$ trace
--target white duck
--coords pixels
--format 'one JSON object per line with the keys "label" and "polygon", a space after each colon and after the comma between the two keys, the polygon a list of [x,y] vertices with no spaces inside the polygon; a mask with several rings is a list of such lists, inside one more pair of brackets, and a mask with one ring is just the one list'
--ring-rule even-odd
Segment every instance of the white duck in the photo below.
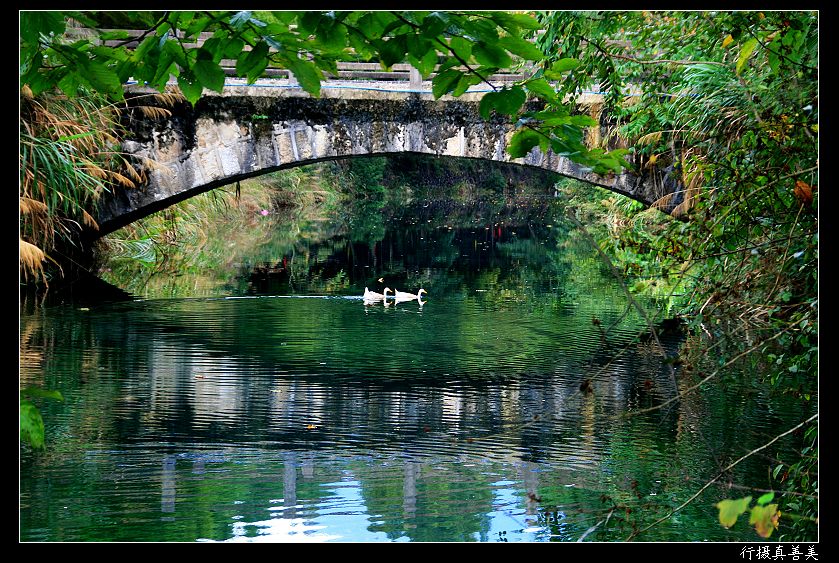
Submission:
{"label": "white duck", "polygon": [[420,300],[423,293],[428,293],[425,289],[420,288],[416,294],[394,290],[394,298],[398,301],[413,300],[415,299]]}
{"label": "white duck", "polygon": [[362,298],[366,301],[371,301],[386,300],[388,292],[393,291],[389,288],[384,288],[383,293],[372,292],[366,287]]}

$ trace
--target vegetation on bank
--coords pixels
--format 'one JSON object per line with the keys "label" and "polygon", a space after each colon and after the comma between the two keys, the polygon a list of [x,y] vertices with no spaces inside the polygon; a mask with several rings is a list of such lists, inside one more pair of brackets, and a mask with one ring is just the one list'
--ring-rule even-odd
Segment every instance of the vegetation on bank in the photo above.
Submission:
{"label": "vegetation on bank", "polygon": [[[334,68],[335,61],[351,56],[380,61],[384,67],[407,60],[426,75],[441,62],[433,82],[435,95],[458,94],[495,69],[522,62],[537,65],[536,73],[521,83],[486,95],[481,111],[514,118],[520,127],[507,150],[518,157],[536,146],[566,154],[600,173],[619,170],[632,149],[637,173],[660,171],[659,179],[682,188],[656,205],[671,208],[680,220],[661,220],[657,213],[614,199],[605,203],[611,231],[595,238],[634,290],[673,295],[691,336],[679,360],[684,364],[682,399],[724,383],[718,375],[723,367],[737,367],[775,393],[800,400],[802,420],[792,428],[781,428],[759,449],[721,466],[715,481],[727,480],[736,464],[749,456],[768,454],[773,492],[719,500],[721,525],[745,525],[738,517],[746,512],[758,535],[792,541],[818,537],[818,14],[814,12],[637,12],[550,12],[535,14],[419,12],[276,12],[268,24],[248,13],[126,13],[119,27],[149,29],[137,51],[94,45],[89,41],[64,42],[65,14],[26,12],[21,30],[21,81],[23,110],[48,98],[77,105],[89,92],[121,99],[121,85],[130,75],[162,88],[171,73],[176,75],[182,93],[194,103],[204,86],[218,90],[223,79],[218,61],[236,54],[238,70],[253,80],[261,74],[266,56],[292,70],[306,90],[317,95],[324,72]],[[135,180],[114,156],[110,138],[97,136],[97,128],[60,130],[56,122],[38,130],[36,119],[21,115],[21,264],[26,275],[39,275],[43,261],[35,246],[89,219],[89,205],[102,190]],[[596,87],[607,95],[606,114],[612,116],[601,147],[587,148],[582,141],[591,119],[571,115],[565,95]],[[190,35],[211,30],[216,41],[202,47],[184,47]],[[773,443],[795,444],[798,456],[772,459]],[[106,27],[96,14],[76,13],[71,15],[90,27]],[[542,99],[548,109],[534,114],[524,109],[527,97]],[[52,231],[38,223],[43,216],[57,217]],[[376,161],[351,166],[366,166],[365,176],[376,176]],[[533,34],[538,50],[516,38]],[[174,28],[186,31],[184,39],[167,39]],[[86,110],[74,109],[67,121],[79,119]],[[374,194],[380,184],[370,183],[365,189]],[[108,36],[120,42],[120,31]]]}

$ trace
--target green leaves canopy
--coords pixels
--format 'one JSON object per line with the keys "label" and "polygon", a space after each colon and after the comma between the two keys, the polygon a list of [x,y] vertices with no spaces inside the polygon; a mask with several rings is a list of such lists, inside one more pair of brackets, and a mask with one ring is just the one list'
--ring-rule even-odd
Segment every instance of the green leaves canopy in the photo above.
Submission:
{"label": "green leaves canopy", "polygon": [[[545,55],[528,37],[542,25],[530,14],[493,11],[479,12],[412,11],[408,12],[319,12],[185,11],[179,12],[27,12],[21,13],[21,85],[28,85],[35,95],[57,87],[70,97],[79,95],[88,88],[119,101],[123,96],[122,84],[132,79],[162,91],[173,76],[186,99],[195,105],[205,89],[221,92],[226,81],[222,61],[233,61],[236,73],[252,84],[270,67],[288,69],[306,92],[318,97],[326,73],[337,74],[337,61],[376,61],[385,69],[408,61],[424,75],[431,78],[433,95],[437,98],[448,94],[460,96],[473,86],[485,82],[493,88],[479,108],[487,119],[493,112],[512,119],[522,114],[528,94],[538,97],[564,118],[569,112],[546,79],[554,79],[573,66],[571,59],[557,62],[541,76],[501,89],[488,83],[488,77],[501,68],[540,64]],[[605,166],[579,143],[582,125],[571,121],[539,123],[529,118],[526,132],[520,132],[509,152],[518,156],[535,138],[546,151],[556,139],[570,157],[599,170],[614,169],[614,157]],[[67,28],[69,17],[84,26],[83,30]],[[126,29],[140,30],[139,38],[130,38]]]}

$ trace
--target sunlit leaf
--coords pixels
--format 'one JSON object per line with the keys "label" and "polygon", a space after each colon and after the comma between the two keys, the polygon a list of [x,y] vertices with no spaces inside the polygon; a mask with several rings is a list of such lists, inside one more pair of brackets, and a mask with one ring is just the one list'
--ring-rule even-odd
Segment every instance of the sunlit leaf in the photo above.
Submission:
{"label": "sunlit leaf", "polygon": [[550,79],[558,79],[562,78],[562,74],[576,68],[580,65],[580,61],[575,58],[564,58],[555,62],[550,66],[552,67],[544,72],[545,76]]}
{"label": "sunlit leaf", "polygon": [[115,99],[122,99],[123,95],[122,83],[116,73],[97,61],[88,61],[83,67],[83,72],[82,76],[87,80],[94,89]]}
{"label": "sunlit leaf", "polygon": [[435,49],[429,49],[422,58],[418,60],[415,66],[422,76],[425,77],[429,76],[434,70],[437,64],[438,56]]}
{"label": "sunlit leaf", "polygon": [[537,46],[530,42],[519,37],[508,35],[498,39],[498,45],[507,50],[527,60],[540,60],[544,58],[544,54]]}
{"label": "sunlit leaf", "polygon": [[757,45],[757,38],[752,38],[744,43],[741,48],[738,60],[736,64],[736,73],[739,74],[751,56],[753,52]]}
{"label": "sunlit leaf", "polygon": [[44,424],[40,413],[36,406],[27,400],[21,398],[19,411],[20,439],[29,444],[35,448],[42,448],[44,444]]}
{"label": "sunlit leaf", "polygon": [[771,501],[774,497],[774,492],[770,492],[763,495],[757,499],[757,504],[761,505],[765,505]]}
{"label": "sunlit leaf", "polygon": [[461,95],[468,90],[469,87],[473,85],[478,84],[481,80],[480,76],[470,73],[466,73],[458,80],[457,86],[453,89],[452,94],[453,96],[457,97]]}
{"label": "sunlit leaf", "polygon": [[726,499],[719,502],[715,505],[719,510],[719,521],[724,527],[729,528],[735,524],[739,516],[745,512],[748,508],[752,498],[751,495],[743,498],[734,500]]}
{"label": "sunlit leaf", "polygon": [[749,523],[755,526],[758,535],[764,538],[770,537],[773,531],[777,529],[780,513],[777,509],[777,503],[764,506],[759,505],[752,508]]}
{"label": "sunlit leaf", "polygon": [[598,126],[599,122],[590,116],[586,115],[575,115],[569,117],[569,123],[580,127],[591,127]]}
{"label": "sunlit leaf", "polygon": [[512,31],[518,28],[522,28],[530,30],[537,30],[543,26],[534,17],[525,14],[506,12],[501,12],[495,11],[488,14],[491,19],[498,23],[501,27]]}
{"label": "sunlit leaf", "polygon": [[524,84],[528,91],[535,94],[541,98],[551,101],[556,98],[556,91],[546,80],[539,78],[541,79],[530,80]]}
{"label": "sunlit leaf", "polygon": [[734,40],[731,34],[728,34],[723,41],[722,46],[724,48],[726,48]]}
{"label": "sunlit leaf", "polygon": [[222,53],[224,58],[234,59],[238,59],[243,50],[244,45],[244,41],[237,37],[235,37],[228,40],[225,45]]}
{"label": "sunlit leaf", "polygon": [[104,41],[113,40],[117,40],[128,39],[129,35],[128,31],[124,30],[112,30],[101,33],[99,36],[100,39]]}

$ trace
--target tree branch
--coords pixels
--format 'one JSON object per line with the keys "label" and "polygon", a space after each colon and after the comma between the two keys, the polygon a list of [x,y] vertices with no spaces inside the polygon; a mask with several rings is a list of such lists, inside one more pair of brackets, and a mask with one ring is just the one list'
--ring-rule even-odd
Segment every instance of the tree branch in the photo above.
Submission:
{"label": "tree branch", "polygon": [[819,414],[815,414],[792,428],[775,437],[768,442],[757,448],[749,452],[723,469],[718,475],[704,485],[693,495],[683,503],[661,518],[642,529],[634,532],[626,539],[628,541],[666,520],[689,504],[694,500],[705,490],[731,469],[749,457],[766,448],[778,440],[792,433],[812,421],[818,418]]}

